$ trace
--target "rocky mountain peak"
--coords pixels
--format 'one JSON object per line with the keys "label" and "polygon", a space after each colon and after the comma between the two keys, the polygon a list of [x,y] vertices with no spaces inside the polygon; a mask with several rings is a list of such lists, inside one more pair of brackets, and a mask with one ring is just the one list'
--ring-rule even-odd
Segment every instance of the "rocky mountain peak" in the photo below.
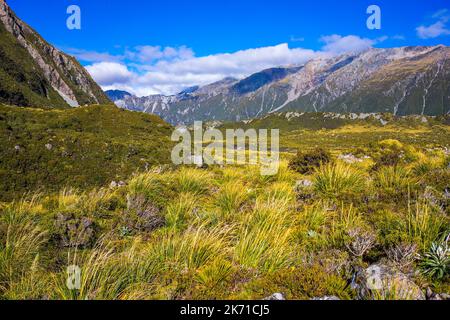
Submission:
{"label": "rocky mountain peak", "polygon": [[[9,82],[18,81],[17,86],[22,87],[20,92],[13,93],[17,96],[22,95],[24,99],[19,99],[20,104],[31,106],[52,106],[64,104],[74,107],[80,105],[106,103],[110,101],[84,68],[72,57],[65,54],[45,41],[40,35],[25,23],[19,19],[4,0],[0,0],[0,22],[4,30],[0,30],[2,38],[0,45],[2,64],[7,65],[2,71]],[[28,92],[28,88],[35,78],[39,78],[38,85],[43,88],[38,92]],[[24,65],[33,65],[33,67],[21,71],[25,73],[19,78],[11,72],[12,69],[17,70],[24,69]],[[23,48],[19,55],[18,50],[10,50],[18,44]],[[33,68],[39,69],[39,75],[35,75]],[[7,103],[11,103],[6,96],[2,98]],[[9,92],[10,88],[4,88],[4,92]],[[62,104],[59,98],[63,98]]]}

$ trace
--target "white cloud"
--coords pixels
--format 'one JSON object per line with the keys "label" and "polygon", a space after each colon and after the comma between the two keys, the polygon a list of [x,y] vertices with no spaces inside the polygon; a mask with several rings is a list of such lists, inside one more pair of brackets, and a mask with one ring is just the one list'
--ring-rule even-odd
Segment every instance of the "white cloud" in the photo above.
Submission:
{"label": "white cloud", "polygon": [[138,46],[134,50],[126,52],[126,57],[132,60],[136,60],[140,62],[145,63],[153,62],[157,60],[166,59],[170,60],[173,59],[186,59],[194,57],[194,52],[189,48],[185,46],[182,46],[178,48],[171,47],[167,47],[163,48],[160,46]]}
{"label": "white cloud", "polygon": [[417,34],[419,38],[424,39],[429,39],[436,38],[442,36],[450,35],[450,28],[447,24],[450,19],[450,14],[448,9],[442,9],[435,13],[432,17],[434,19],[438,19],[438,21],[428,26],[422,25],[416,28]]}
{"label": "white cloud", "polygon": [[325,43],[322,49],[326,52],[334,54],[341,54],[347,52],[360,52],[365,50],[371,47],[377,43],[386,40],[386,38],[381,38],[377,40],[374,40],[353,35],[345,36],[338,35],[334,35],[324,36],[320,40]]}
{"label": "white cloud", "polygon": [[133,73],[129,71],[125,65],[119,63],[113,62],[100,62],[86,67],[87,70],[96,81],[101,85],[108,86],[118,84],[122,84],[129,83],[134,77]]}
{"label": "white cloud", "polygon": [[153,94],[174,94],[192,86],[209,84],[227,77],[242,78],[265,69],[278,66],[299,65],[319,56],[331,56],[351,51],[356,52],[365,50],[380,42],[385,41],[389,37],[382,37],[375,39],[362,38],[355,35],[344,36],[338,35],[323,36],[320,41],[325,42],[321,52],[302,48],[289,48],[287,43],[266,47],[242,50],[232,53],[224,53],[200,57],[196,57],[192,49],[185,46],[177,47],[141,46],[125,51],[123,55],[117,56],[118,61],[96,61],[86,68],[93,77],[105,90],[114,89],[119,89],[128,91],[139,96],[145,96]]}
{"label": "white cloud", "polygon": [[77,59],[81,61],[94,62],[117,62],[121,61],[124,57],[125,56],[117,55],[113,55],[109,53],[105,52],[90,51],[81,49],[73,48],[63,48],[63,50],[71,55],[76,57]]}
{"label": "white cloud", "polygon": [[155,68],[164,72],[173,73],[214,74],[218,74],[237,77],[241,77],[270,67],[297,64],[301,64],[314,57],[317,54],[312,50],[294,48],[290,49],[286,43],[275,46],[244,50],[233,53],[218,54],[172,62],[162,61],[156,64]]}
{"label": "white cloud", "polygon": [[297,37],[293,35],[291,35],[290,40],[292,42],[304,42],[305,40],[305,38],[303,37]]}
{"label": "white cloud", "polygon": [[449,15],[449,10],[447,9],[442,9],[438,11],[432,15],[432,18],[441,18],[448,19]]}
{"label": "white cloud", "polygon": [[[134,55],[126,54],[128,58],[132,58],[138,63],[130,63],[128,68],[125,64],[107,62],[94,63],[86,68],[94,78],[104,89],[122,89],[141,96],[153,94],[175,94],[188,87],[196,85],[204,85],[229,77],[241,78],[270,67],[302,64],[316,56],[316,52],[312,50],[296,48],[290,49],[286,43],[275,46],[244,50],[233,53],[216,54],[203,57],[195,57],[193,51],[184,46],[173,50],[165,48],[147,46],[138,48]],[[138,71],[132,71],[129,67],[132,67]]]}
{"label": "white cloud", "polygon": [[395,35],[391,38],[394,40],[406,40],[406,37],[404,35],[398,34],[396,35]]}
{"label": "white cloud", "polygon": [[429,26],[420,26],[415,30],[417,30],[417,34],[421,39],[425,39],[436,38],[440,36],[446,35],[450,35],[450,29],[447,28],[445,23],[441,21],[439,21]]}

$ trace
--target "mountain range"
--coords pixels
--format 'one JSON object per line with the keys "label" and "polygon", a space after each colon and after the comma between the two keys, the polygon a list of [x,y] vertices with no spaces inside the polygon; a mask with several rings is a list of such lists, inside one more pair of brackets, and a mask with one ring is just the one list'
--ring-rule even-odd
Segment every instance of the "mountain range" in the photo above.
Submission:
{"label": "mountain range", "polygon": [[310,61],[303,65],[268,69],[254,74],[244,79],[227,78],[203,87],[193,87],[178,94],[169,96],[153,95],[146,97],[138,97],[126,92],[106,92],[119,107],[131,110],[157,114],[172,124],[188,124],[195,120],[239,121],[277,112],[290,112],[381,113],[385,112],[400,116],[413,114],[434,116],[448,114],[450,110],[450,48],[441,45],[430,47],[406,47],[382,49],[373,48],[357,53],[349,53],[333,57],[321,57]]}
{"label": "mountain range", "polygon": [[99,104],[112,103],[109,99],[84,68],[78,63],[76,59],[64,53],[48,43],[35,31],[16,16],[4,0],[0,0],[0,103],[19,106],[65,108],[89,104]]}
{"label": "mountain range", "polygon": [[0,103],[19,106],[57,108],[67,108],[90,104],[108,104],[112,101],[121,108],[159,115],[170,124],[189,124],[195,120],[214,121],[239,121],[261,117],[265,115],[282,112],[383,113],[390,113],[401,116],[414,114],[433,116],[450,114],[450,48],[442,45],[429,47],[372,48],[362,52],[348,53],[337,56],[321,56],[302,65],[284,66],[263,70],[242,79],[229,78],[204,86],[190,87],[175,95],[153,95],[145,97],[138,97],[125,91],[115,90],[104,93],[88,73],[75,59],[46,42],[38,33],[17,17],[4,0],[0,0]]}

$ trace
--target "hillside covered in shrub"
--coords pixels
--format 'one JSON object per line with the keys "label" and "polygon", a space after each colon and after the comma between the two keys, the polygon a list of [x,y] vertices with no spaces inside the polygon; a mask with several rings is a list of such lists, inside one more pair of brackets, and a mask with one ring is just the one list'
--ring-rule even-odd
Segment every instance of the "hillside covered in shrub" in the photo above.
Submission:
{"label": "hillside covered in shrub", "polygon": [[137,170],[145,170],[153,165],[169,163],[170,159],[171,143],[169,138],[173,128],[156,116],[126,111],[111,105],[102,105],[63,110],[44,110],[33,108],[20,108],[0,105],[0,190],[0,201],[20,198],[25,193],[35,190],[45,191],[50,190],[56,191],[66,186],[80,188],[88,188],[107,184],[114,180],[117,181],[124,180]]}

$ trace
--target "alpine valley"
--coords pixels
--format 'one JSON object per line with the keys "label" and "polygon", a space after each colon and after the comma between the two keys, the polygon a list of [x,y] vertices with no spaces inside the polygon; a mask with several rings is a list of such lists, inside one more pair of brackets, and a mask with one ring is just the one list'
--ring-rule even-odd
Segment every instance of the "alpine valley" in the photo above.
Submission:
{"label": "alpine valley", "polygon": [[[174,304],[158,304],[162,309],[147,308],[147,315],[162,311],[168,319],[217,318],[228,314],[243,319],[276,315],[269,300],[450,300],[450,48],[445,46],[407,47],[369,50],[337,56],[323,55],[302,65],[274,67],[240,79],[228,78],[205,86],[188,88],[173,96],[137,97],[119,89],[105,93],[78,61],[47,42],[0,0],[0,300],[184,300]],[[105,32],[105,40],[133,47],[132,34],[145,42],[144,31],[164,34],[163,30],[149,27],[150,19],[135,19],[151,1],[107,2],[124,18],[124,10],[131,10],[133,20],[114,21],[115,31],[124,32],[124,37]],[[279,137],[270,136],[270,148],[277,170],[266,176],[252,158],[264,154],[263,141],[253,144],[253,132],[272,129],[279,131]],[[194,2],[172,3],[171,10],[153,10],[180,30],[173,12],[192,21]],[[177,149],[190,160],[215,144],[214,157],[218,162],[198,166],[173,162]],[[29,10],[36,15],[63,1],[9,0],[14,9]],[[214,128],[199,141],[194,127],[194,140],[189,139],[190,127],[175,131],[174,125],[189,124],[195,120],[205,120],[205,127]],[[92,9],[91,26],[112,20],[102,11]],[[82,47],[87,50],[89,41],[101,42],[84,28]],[[254,304],[236,302],[214,306],[204,300],[261,301]],[[105,1],[78,1],[86,12]],[[201,7],[200,16],[214,16],[209,5]],[[59,22],[43,21],[43,34]],[[189,142],[186,147],[174,141],[177,135]],[[222,139],[219,134],[230,131],[240,133]],[[141,22],[138,32],[130,25]],[[187,157],[192,148],[196,156]],[[113,67],[105,70],[116,75]],[[284,9],[280,0],[274,4]]]}

